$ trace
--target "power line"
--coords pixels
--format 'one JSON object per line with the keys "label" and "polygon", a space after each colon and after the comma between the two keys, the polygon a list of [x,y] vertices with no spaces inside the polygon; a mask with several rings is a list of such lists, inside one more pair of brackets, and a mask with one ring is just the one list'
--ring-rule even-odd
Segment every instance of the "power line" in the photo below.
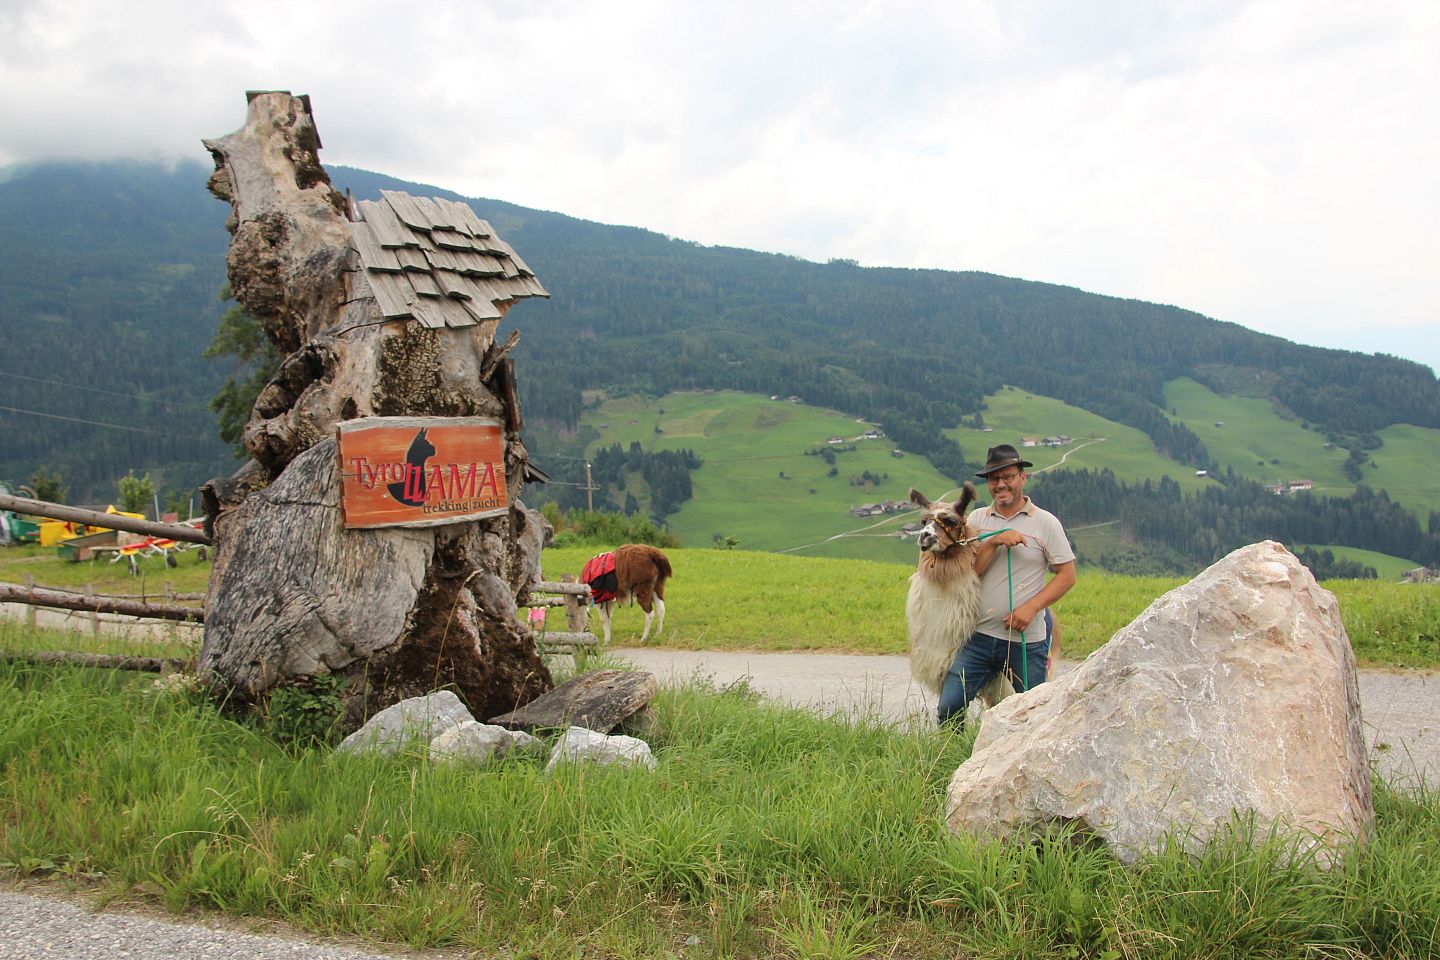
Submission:
{"label": "power line", "polygon": [[100,420],[83,420],[79,417],[60,416],[59,413],[43,413],[38,410],[23,410],[18,407],[0,406],[0,410],[6,410],[11,413],[27,413],[31,416],[42,416],[50,420],[68,420],[72,423],[88,423],[92,426],[101,426],[111,430],[128,430],[132,433],[148,433],[152,436],[160,436],[173,440],[202,440],[207,437],[202,433],[192,436],[182,436],[177,433],[162,433],[158,430],[148,430],[141,426],[123,426],[118,423],[105,423]]}
{"label": "power line", "polygon": [[120,392],[85,386],[70,382],[47,379],[0,370],[0,376],[40,383],[100,394],[163,404],[169,406],[200,410],[211,411],[208,406],[169,400],[137,394]]}

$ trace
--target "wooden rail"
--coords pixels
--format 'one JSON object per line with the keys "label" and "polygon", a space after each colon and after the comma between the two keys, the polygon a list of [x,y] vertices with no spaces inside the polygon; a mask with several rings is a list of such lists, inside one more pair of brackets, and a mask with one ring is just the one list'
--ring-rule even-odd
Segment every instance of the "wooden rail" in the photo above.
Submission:
{"label": "wooden rail", "polygon": [[599,641],[593,633],[588,632],[588,601],[592,593],[588,585],[567,580],[563,582],[547,581],[534,581],[529,586],[527,607],[564,607],[568,629],[564,631],[532,630],[532,636],[540,654],[567,652],[578,657],[598,649]]}
{"label": "wooden rail", "polygon": [[0,601],[94,613],[107,613],[133,616],[141,618],[204,623],[204,613],[201,608],[143,602],[98,594],[80,594],[0,582]]}
{"label": "wooden rail", "polygon": [[20,651],[2,651],[0,659],[7,662],[36,663],[50,665],[61,664],[108,669],[121,669],[160,673],[187,670],[190,665],[189,661],[176,658],[159,658],[60,651],[51,652],[47,651],[24,652]]}
{"label": "wooden rail", "polygon": [[200,529],[182,524],[162,523],[137,519],[119,514],[112,514],[6,494],[0,494],[0,509],[31,515],[142,534],[207,545],[211,544],[211,539]]}

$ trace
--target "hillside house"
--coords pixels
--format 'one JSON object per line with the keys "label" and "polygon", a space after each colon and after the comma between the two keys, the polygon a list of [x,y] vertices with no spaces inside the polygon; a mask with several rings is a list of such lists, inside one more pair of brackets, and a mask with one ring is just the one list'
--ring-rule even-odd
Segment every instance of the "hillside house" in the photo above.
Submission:
{"label": "hillside house", "polygon": [[1022,437],[1020,442],[1022,447],[1036,447],[1039,441],[1033,437]]}
{"label": "hillside house", "polygon": [[826,440],[827,444],[836,445],[840,444],[844,442],[843,438],[837,435],[832,435]]}
{"label": "hillside house", "polygon": [[885,435],[875,428],[869,428],[862,434],[862,438],[867,439],[880,439]]}

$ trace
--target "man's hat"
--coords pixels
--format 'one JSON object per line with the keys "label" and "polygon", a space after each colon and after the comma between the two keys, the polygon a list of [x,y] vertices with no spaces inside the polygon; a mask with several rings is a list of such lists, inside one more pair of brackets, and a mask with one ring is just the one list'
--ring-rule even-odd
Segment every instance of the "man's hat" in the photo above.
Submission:
{"label": "man's hat", "polygon": [[994,472],[1013,466],[1023,469],[1034,465],[1030,462],[1022,459],[1014,447],[1008,444],[1002,444],[990,448],[987,452],[987,460],[984,468],[978,471],[976,475],[980,477],[985,477]]}

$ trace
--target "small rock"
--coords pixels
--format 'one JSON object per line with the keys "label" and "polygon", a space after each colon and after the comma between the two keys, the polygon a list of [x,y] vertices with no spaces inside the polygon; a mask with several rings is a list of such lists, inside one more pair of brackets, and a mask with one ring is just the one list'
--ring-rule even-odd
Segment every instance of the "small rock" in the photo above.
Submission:
{"label": "small rock", "polygon": [[462,761],[477,765],[484,765],[494,758],[502,757],[515,746],[511,732],[502,727],[469,720],[442,732],[430,741],[430,757],[433,762],[445,762]]}
{"label": "small rock", "polygon": [[546,768],[547,772],[551,772],[563,762],[583,761],[604,764],[638,765],[654,769],[657,763],[647,743],[636,738],[625,736],[609,736],[581,727],[570,727],[554,747]]}
{"label": "small rock", "polygon": [[441,733],[466,721],[474,721],[473,717],[453,692],[446,690],[423,696],[403,700],[377,713],[359,729],[346,738],[337,748],[337,752],[378,752],[388,754],[395,753],[412,740],[432,741]]}

